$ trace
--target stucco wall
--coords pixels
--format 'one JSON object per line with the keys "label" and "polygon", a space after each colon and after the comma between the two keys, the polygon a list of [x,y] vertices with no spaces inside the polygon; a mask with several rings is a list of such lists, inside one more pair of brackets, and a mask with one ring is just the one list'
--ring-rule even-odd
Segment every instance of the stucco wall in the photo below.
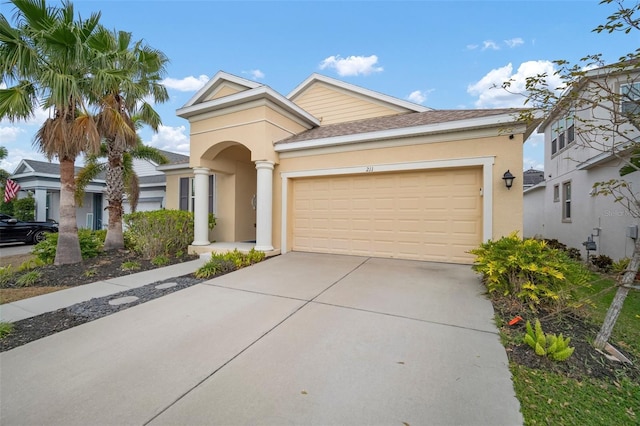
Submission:
{"label": "stucco wall", "polygon": [[545,235],[544,223],[545,211],[545,186],[539,186],[525,192],[523,202],[523,237],[530,238]]}
{"label": "stucco wall", "polygon": [[[522,145],[522,135],[516,135],[511,139],[505,135],[480,137],[455,141],[455,135],[446,135],[446,141],[438,142],[432,138],[418,137],[402,140],[408,145],[392,147],[363,149],[356,151],[357,145],[352,146],[350,151],[345,147],[341,148],[343,152],[329,152],[313,155],[311,151],[302,156],[292,158],[290,153],[283,157],[274,174],[274,212],[273,241],[275,247],[280,248],[281,224],[280,210],[282,195],[280,173],[285,172],[307,170],[324,169],[397,163],[406,163],[429,160],[444,160],[491,156],[496,156],[493,168],[493,239],[499,238],[516,230],[522,235],[523,226],[522,172],[523,168]],[[502,179],[502,176],[509,169],[516,177],[512,190],[507,190]]]}
{"label": "stucco wall", "polygon": [[[586,252],[582,244],[592,233],[600,235],[594,237],[598,247],[596,254],[604,254],[616,260],[632,255],[634,241],[626,236],[627,226],[638,225],[638,220],[632,217],[622,205],[614,202],[612,197],[599,195],[595,196],[590,194],[594,182],[605,181],[617,176],[620,165],[619,161],[614,161],[586,170],[577,170],[547,179],[547,185],[545,193],[545,210],[543,222],[545,238],[555,238],[571,247],[580,248],[584,256]],[[553,187],[567,181],[571,181],[572,191],[572,217],[570,222],[562,222],[562,199],[554,203],[553,196]],[[624,177],[632,182],[632,188],[640,188],[640,172]]]}

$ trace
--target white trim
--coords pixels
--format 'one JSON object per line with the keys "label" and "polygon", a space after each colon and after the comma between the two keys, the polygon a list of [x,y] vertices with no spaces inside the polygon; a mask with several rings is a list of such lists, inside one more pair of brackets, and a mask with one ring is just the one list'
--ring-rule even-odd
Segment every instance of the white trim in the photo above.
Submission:
{"label": "white trim", "polygon": [[[430,134],[458,131],[486,127],[492,127],[513,123],[512,117],[509,115],[502,114],[493,116],[425,125],[378,131],[331,137],[319,139],[313,139],[287,143],[280,143],[276,142],[275,149],[276,152],[284,152],[330,146],[343,145],[357,143],[365,141],[370,141],[392,139]],[[515,133],[522,133],[521,126],[516,125],[511,130]]]}
{"label": "white trim", "polygon": [[360,151],[372,149],[395,148],[405,146],[423,145],[427,144],[477,139],[488,137],[498,137],[507,135],[500,135],[498,131],[494,128],[475,129],[467,133],[445,133],[420,135],[396,139],[387,139],[359,142],[356,144],[335,145],[309,148],[279,153],[279,158],[282,159],[350,152]]}
{"label": "white trim", "polygon": [[440,168],[449,168],[479,166],[483,167],[483,186],[482,190],[483,204],[482,208],[483,214],[483,241],[487,241],[493,238],[493,173],[494,155],[484,157],[478,157],[438,160],[384,164],[376,164],[347,167],[324,169],[281,172],[281,253],[285,254],[288,250],[287,244],[288,222],[288,193],[289,179],[305,177],[314,177],[344,175],[355,175],[372,173],[402,171],[425,170]]}
{"label": "white trim", "polygon": [[220,86],[227,82],[249,89],[255,88],[262,85],[259,83],[230,74],[223,71],[219,71],[199,90],[196,93],[185,105],[185,107],[193,105],[208,95],[219,86]]}
{"label": "white trim", "polygon": [[188,119],[194,116],[203,114],[203,113],[225,109],[238,105],[242,105],[242,109],[246,109],[246,103],[260,99],[267,99],[295,116],[299,121],[307,123],[307,128],[320,125],[320,121],[294,103],[267,86],[259,86],[259,87],[216,99],[202,102],[191,106],[185,106],[177,110],[176,115],[182,118]]}

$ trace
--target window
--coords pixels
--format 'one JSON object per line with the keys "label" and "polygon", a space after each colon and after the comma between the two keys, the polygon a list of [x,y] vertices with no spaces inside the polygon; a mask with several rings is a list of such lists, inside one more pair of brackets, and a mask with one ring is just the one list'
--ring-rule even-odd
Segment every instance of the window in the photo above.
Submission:
{"label": "window", "polygon": [[625,84],[621,85],[621,107],[622,113],[636,114],[640,114],[640,83],[635,83],[631,84]]}
{"label": "window", "polygon": [[553,188],[553,201],[555,202],[559,202],[560,198],[559,191],[559,184],[555,184]]}
{"label": "window", "polygon": [[563,207],[562,212],[562,220],[567,222],[571,221],[571,182],[566,182],[562,184]]}
{"label": "window", "polygon": [[553,155],[567,147],[575,141],[575,131],[573,115],[567,115],[567,116],[553,123],[551,130],[551,154]]}
{"label": "window", "polygon": [[[194,187],[194,178],[185,177],[180,179],[179,192],[179,209],[182,210],[194,211],[195,196]],[[209,175],[209,186],[208,209],[209,213],[215,213],[215,175]]]}

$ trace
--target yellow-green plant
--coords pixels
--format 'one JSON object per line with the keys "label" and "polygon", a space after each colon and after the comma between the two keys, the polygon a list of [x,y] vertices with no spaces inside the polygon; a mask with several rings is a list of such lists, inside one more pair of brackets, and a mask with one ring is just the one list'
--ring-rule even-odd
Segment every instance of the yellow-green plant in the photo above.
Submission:
{"label": "yellow-green plant", "polygon": [[0,322],[0,339],[3,338],[9,334],[13,331],[14,327],[13,323],[5,322]]}
{"label": "yellow-green plant", "polygon": [[611,267],[613,272],[617,274],[621,274],[621,273],[625,272],[628,267],[630,262],[630,258],[626,257],[625,257],[613,262],[613,263]]}
{"label": "yellow-green plant", "polygon": [[126,271],[128,271],[140,269],[140,267],[141,267],[139,263],[134,261],[126,261],[121,264],[121,270]]}
{"label": "yellow-green plant", "polygon": [[257,263],[264,260],[265,256],[264,252],[258,251],[253,248],[247,253],[243,253],[236,249],[235,250],[223,253],[212,253],[211,259],[196,271],[195,276],[198,278],[209,278],[216,275],[220,275],[226,273]]}
{"label": "yellow-green plant", "polygon": [[30,286],[37,282],[42,276],[42,273],[38,271],[32,270],[21,275],[16,281],[16,287],[25,287]]}
{"label": "yellow-green plant", "polygon": [[154,266],[163,266],[168,264],[170,260],[167,256],[161,255],[159,256],[157,256],[152,259],[151,262]]}
{"label": "yellow-green plant", "polygon": [[5,287],[12,279],[15,273],[13,270],[12,265],[8,265],[4,267],[0,267],[0,288]]}
{"label": "yellow-green plant", "polygon": [[44,266],[45,264],[43,261],[36,257],[28,260],[24,262],[18,267],[18,271],[21,272],[27,271],[38,267]]}
{"label": "yellow-green plant", "polygon": [[215,257],[211,256],[213,257],[206,263],[196,270],[195,274],[196,278],[210,278],[219,275],[234,271],[236,268],[234,263],[228,260],[223,259],[219,257]]}
{"label": "yellow-green plant", "polygon": [[533,328],[529,320],[526,323],[526,333],[524,337],[524,342],[532,348],[538,356],[547,356],[556,361],[564,361],[570,357],[576,348],[569,346],[570,338],[564,338],[562,333],[558,335],[554,334],[545,334],[542,329],[539,319],[537,319]]}
{"label": "yellow-green plant", "polygon": [[521,239],[515,232],[496,241],[489,241],[470,251],[476,257],[472,269],[482,274],[484,283],[490,293],[496,293],[506,297],[515,297],[527,304],[533,311],[542,306],[560,306],[565,304],[571,296],[571,286],[588,286],[589,272],[583,265],[570,259],[566,253],[557,249],[550,248],[545,241],[533,239]]}

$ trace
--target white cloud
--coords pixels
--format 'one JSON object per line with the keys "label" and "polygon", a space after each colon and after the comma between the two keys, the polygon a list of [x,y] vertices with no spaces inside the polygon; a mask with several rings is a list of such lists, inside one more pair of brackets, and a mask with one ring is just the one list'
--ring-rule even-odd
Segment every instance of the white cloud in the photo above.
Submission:
{"label": "white cloud", "polygon": [[189,76],[182,79],[166,78],[160,82],[167,88],[185,92],[192,91],[196,91],[203,87],[209,80],[209,77],[205,75],[200,75],[199,77]]}
{"label": "white cloud", "polygon": [[346,58],[343,58],[338,55],[325,58],[320,64],[320,69],[335,69],[339,76],[349,76],[368,75],[375,72],[379,72],[383,71],[383,67],[376,66],[378,58],[375,54],[367,57],[361,56],[350,56]]}
{"label": "white cloud", "polygon": [[513,48],[514,48],[520,45],[524,44],[524,43],[523,39],[518,37],[519,38],[513,38],[508,40],[504,40],[505,44],[507,44],[508,47]]}
{"label": "white cloud", "polygon": [[[547,81],[550,87],[560,87],[562,83],[560,79],[554,75],[554,66],[551,61],[530,61],[522,63],[514,74],[512,63],[503,67],[492,70],[478,81],[468,86],[467,91],[470,95],[478,97],[475,106],[479,108],[498,108],[523,107],[525,99],[523,95],[526,91],[526,78],[532,76],[544,73],[548,75]],[[502,83],[512,80],[509,91],[502,88]]]}
{"label": "white cloud", "polygon": [[499,47],[494,41],[490,40],[483,41],[483,45],[482,50],[486,50],[489,49],[493,50],[497,50],[501,49]]}
{"label": "white cloud", "polygon": [[478,48],[480,46],[476,44],[470,44],[466,46],[468,50],[474,50]]}
{"label": "white cloud", "polygon": [[416,90],[411,93],[406,98],[410,101],[418,104],[422,104],[426,99],[426,94],[420,90]]}
{"label": "white cloud", "polygon": [[414,91],[407,96],[406,99],[414,103],[421,104],[423,104],[427,99],[428,95],[432,92],[433,92],[433,89],[429,90],[418,90]]}
{"label": "white cloud", "polygon": [[181,126],[175,127],[160,125],[157,133],[153,134],[149,143],[152,146],[156,148],[173,152],[189,155],[189,138],[186,133],[186,126]]}
{"label": "white cloud", "polygon": [[253,70],[245,71],[243,71],[243,74],[245,74],[249,75],[252,79],[257,80],[263,79],[265,76],[265,75],[261,70],[257,69]]}
{"label": "white cloud", "polygon": [[10,142],[15,142],[18,138],[21,133],[24,133],[24,130],[18,127],[10,126],[6,127],[0,127],[0,139],[4,145]]}

